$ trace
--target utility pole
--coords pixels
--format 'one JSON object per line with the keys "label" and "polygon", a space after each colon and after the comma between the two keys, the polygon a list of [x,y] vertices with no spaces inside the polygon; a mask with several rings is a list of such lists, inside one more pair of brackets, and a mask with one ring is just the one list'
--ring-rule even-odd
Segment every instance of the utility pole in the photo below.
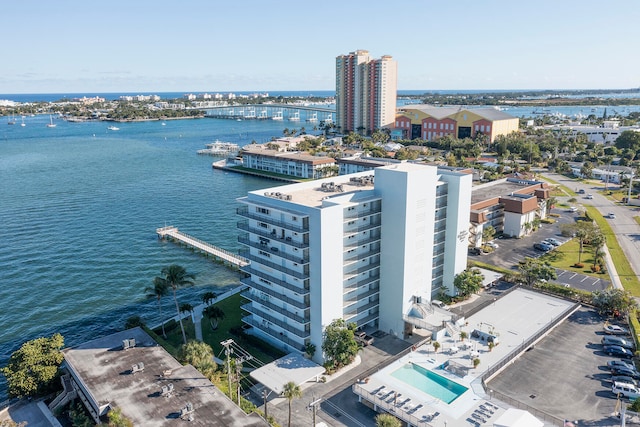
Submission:
{"label": "utility pole", "polygon": [[268,414],[267,399],[270,393],[269,391],[268,393],[266,388],[263,388],[262,393],[264,404],[264,408],[265,418],[267,421],[268,423]]}
{"label": "utility pole", "polygon": [[308,410],[309,408],[312,412],[312,418],[313,422],[312,426],[315,427],[316,425],[316,416],[317,406],[322,400],[321,398],[311,402],[308,406]]}
{"label": "utility pole", "polygon": [[227,360],[227,367],[228,383],[228,387],[229,397],[232,398],[231,379],[231,375],[230,356],[232,352],[231,345],[234,341],[232,339],[228,339],[228,340],[223,341],[220,343],[225,349],[225,353]]}

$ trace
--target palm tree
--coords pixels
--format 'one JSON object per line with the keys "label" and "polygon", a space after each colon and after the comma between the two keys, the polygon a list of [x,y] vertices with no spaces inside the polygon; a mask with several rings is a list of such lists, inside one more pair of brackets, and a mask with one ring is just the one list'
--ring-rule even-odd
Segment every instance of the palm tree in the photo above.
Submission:
{"label": "palm tree", "polygon": [[205,305],[209,305],[213,300],[217,299],[218,295],[214,292],[207,292],[202,295],[202,300]]}
{"label": "palm tree", "polygon": [[208,306],[202,313],[209,319],[212,330],[217,329],[218,325],[218,321],[224,319],[225,314],[221,308],[217,306]]}
{"label": "palm tree", "polygon": [[291,418],[292,400],[295,398],[300,398],[302,395],[302,391],[300,387],[293,382],[288,382],[283,386],[282,396],[288,399],[288,410],[289,408],[288,417],[288,427],[291,427]]}
{"label": "palm tree", "polygon": [[[159,311],[160,318],[162,319],[162,312],[161,297],[169,295],[169,288],[165,282],[160,278],[156,277],[153,281],[154,287],[148,286],[143,290],[147,293],[147,297],[155,297],[157,300]],[[162,322],[162,336],[166,339],[164,320]]]}
{"label": "palm tree", "polygon": [[194,285],[195,275],[187,272],[185,268],[176,264],[172,264],[171,266],[165,267],[161,270],[162,277],[156,277],[153,281],[157,280],[165,284],[165,285],[173,290],[174,301],[180,324],[184,344],[188,343],[187,342],[186,336],[182,320],[180,316],[180,309],[177,298],[177,289],[186,286],[190,286]]}

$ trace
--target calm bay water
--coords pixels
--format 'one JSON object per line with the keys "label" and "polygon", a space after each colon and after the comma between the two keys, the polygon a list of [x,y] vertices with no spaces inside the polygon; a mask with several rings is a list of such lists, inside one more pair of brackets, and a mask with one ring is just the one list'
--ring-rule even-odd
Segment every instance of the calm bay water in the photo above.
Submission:
{"label": "calm bay water", "polygon": [[[0,244],[0,365],[4,365],[11,352],[26,340],[58,332],[64,334],[67,347],[121,329],[129,315],[141,315],[148,323],[159,320],[155,299],[146,299],[143,291],[164,266],[177,262],[197,274],[197,286],[180,292],[179,302],[198,303],[203,292],[239,284],[238,274],[178,245],[158,240],[154,229],[172,223],[185,232],[229,250],[238,250],[235,209],[237,198],[252,190],[277,184],[271,181],[211,169],[212,157],[196,155],[196,151],[216,139],[242,144],[255,140],[261,143],[281,134],[288,123],[246,121],[240,122],[210,119],[167,121],[164,127],[160,122],[118,123],[119,131],[109,131],[105,123],[69,123],[57,120],[57,128],[46,128],[50,116],[25,117],[25,127],[0,123],[0,223],[3,229]],[[172,298],[166,298],[162,307],[165,314],[172,311]]]}

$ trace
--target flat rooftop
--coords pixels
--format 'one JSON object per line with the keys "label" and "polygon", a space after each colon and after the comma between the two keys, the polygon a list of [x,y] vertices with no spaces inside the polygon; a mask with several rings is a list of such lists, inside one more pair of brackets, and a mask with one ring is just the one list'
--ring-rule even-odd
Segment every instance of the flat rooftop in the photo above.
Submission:
{"label": "flat rooftop", "polygon": [[[374,190],[374,171],[366,171],[345,175],[341,175],[307,182],[269,188],[255,191],[250,193],[260,196],[270,197],[309,207],[321,207],[326,199],[341,196],[347,196],[361,201],[365,198],[374,199],[378,197],[371,193],[364,193],[364,190]],[[405,162],[380,167],[384,169],[393,169],[408,172],[414,170],[422,170],[426,167],[434,167],[429,165]],[[344,198],[341,203],[349,202]],[[449,171],[438,171],[444,173]]]}
{"label": "flat rooftop", "polygon": [[503,196],[507,196],[514,192],[518,191],[533,185],[535,184],[522,184],[505,180],[495,181],[477,186],[472,189],[472,194],[471,201],[472,209],[474,204],[487,200]]}
{"label": "flat rooftop", "polygon": [[[74,377],[83,386],[85,394],[100,407],[107,405],[120,408],[125,416],[132,420],[134,426],[174,426],[181,421],[180,412],[189,402],[194,406],[193,421],[188,422],[190,426],[240,427],[255,426],[269,426],[264,420],[255,414],[247,415],[230,400],[205,377],[191,365],[182,365],[160,346],[139,327],[90,341],[73,348],[63,350],[65,360]],[[161,396],[161,388],[170,383],[174,385],[174,391],[170,397]],[[135,338],[135,347],[123,350],[123,340]],[[144,362],[144,370],[132,374],[132,365]]]}
{"label": "flat rooftop", "polygon": [[[499,336],[499,344],[490,351],[486,342],[473,338],[460,342],[459,337],[444,336],[438,339],[442,349],[435,353],[431,344],[424,345],[374,374],[364,382],[357,384],[355,388],[363,398],[387,410],[392,409],[398,417],[419,426],[421,422],[430,422],[441,427],[445,422],[450,426],[469,425],[467,421],[484,417],[483,425],[491,425],[507,411],[508,407],[492,407],[501,403],[494,400],[490,403],[481,384],[481,376],[490,368],[512,352],[520,350],[523,344],[561,316],[568,316],[574,304],[565,300],[519,288],[507,294],[479,312],[466,319],[466,325],[459,328],[470,335],[474,329]],[[398,378],[394,373],[413,365],[417,367],[417,372],[426,370],[445,378],[448,383],[454,383],[467,388],[450,404]],[[471,363],[474,357],[480,358],[480,365],[474,369]]]}

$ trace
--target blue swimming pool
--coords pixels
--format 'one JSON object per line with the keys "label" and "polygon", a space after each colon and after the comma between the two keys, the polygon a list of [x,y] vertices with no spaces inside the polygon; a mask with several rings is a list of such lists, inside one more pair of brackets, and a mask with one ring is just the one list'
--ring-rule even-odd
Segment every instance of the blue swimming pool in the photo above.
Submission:
{"label": "blue swimming pool", "polygon": [[448,404],[452,402],[468,390],[468,388],[426,369],[412,363],[408,363],[391,373],[391,376],[404,382],[409,385],[438,399]]}

